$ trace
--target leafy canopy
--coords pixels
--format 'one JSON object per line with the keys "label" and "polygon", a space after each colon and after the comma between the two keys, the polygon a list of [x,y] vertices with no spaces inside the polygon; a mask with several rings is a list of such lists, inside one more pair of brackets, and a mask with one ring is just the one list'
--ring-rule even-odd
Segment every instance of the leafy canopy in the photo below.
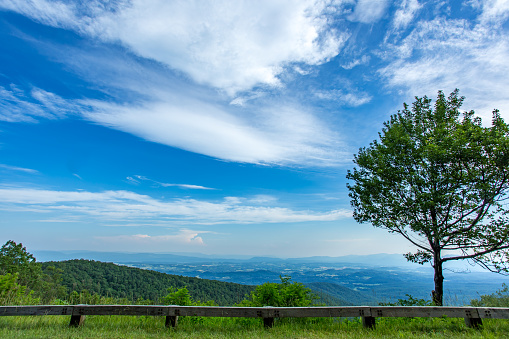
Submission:
{"label": "leafy canopy", "polygon": [[311,305],[315,299],[319,298],[311,292],[313,291],[306,287],[301,283],[295,282],[291,282],[291,277],[287,276],[280,276],[281,283],[265,283],[256,287],[255,291],[251,293],[250,298],[243,301],[239,306],[262,307],[266,306],[281,307],[303,307]]}
{"label": "leafy canopy", "polygon": [[39,263],[37,263],[35,257],[30,253],[26,249],[21,243],[17,244],[13,241],[9,240],[0,248],[0,274],[13,274],[17,273],[19,284],[33,288],[37,287],[39,280],[41,277],[42,271]]}
{"label": "leafy canopy", "polygon": [[427,97],[417,98],[411,108],[404,103],[404,109],[391,117],[379,134],[379,141],[374,141],[366,148],[361,148],[354,161],[357,167],[346,175],[354,184],[348,184],[355,219],[359,222],[369,222],[373,225],[401,235],[418,248],[417,252],[406,254],[407,259],[422,264],[429,261],[435,266],[449,260],[471,259],[487,268],[497,271],[507,270],[507,249],[509,245],[509,222],[506,202],[509,183],[509,128],[495,109],[490,127],[483,127],[481,119],[475,116],[473,111],[463,113],[462,117],[459,109],[464,99],[456,89],[447,99],[440,90],[434,108]]}

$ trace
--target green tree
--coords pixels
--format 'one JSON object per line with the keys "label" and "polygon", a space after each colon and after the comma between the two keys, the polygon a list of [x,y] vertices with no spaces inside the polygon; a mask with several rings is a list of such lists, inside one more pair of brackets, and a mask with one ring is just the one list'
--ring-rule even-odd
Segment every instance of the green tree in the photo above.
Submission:
{"label": "green tree", "polygon": [[188,287],[185,287],[177,289],[175,287],[171,287],[167,289],[169,293],[166,296],[162,297],[162,300],[163,304],[168,305],[172,305],[191,306],[194,304],[187,288]]}
{"label": "green tree", "polygon": [[469,259],[492,271],[501,272],[507,271],[509,239],[509,213],[504,205],[509,185],[509,128],[495,109],[491,126],[483,127],[480,117],[475,117],[473,111],[463,113],[461,120],[459,110],[464,100],[456,89],[447,99],[441,90],[433,107],[430,99],[417,97],[411,108],[404,104],[404,109],[391,117],[379,134],[379,141],[375,140],[366,148],[361,148],[353,160],[357,167],[347,173],[347,178],[354,182],[347,184],[356,220],[361,223],[369,222],[373,225],[401,235],[416,247],[416,252],[405,254],[407,260],[421,264],[429,262],[434,269],[434,281],[433,302],[437,305],[443,305],[443,265],[446,261]]}
{"label": "green tree", "polygon": [[17,283],[18,273],[8,273],[4,275],[0,275],[0,305],[25,305],[38,304],[41,300],[33,297],[33,291],[28,291],[26,286],[23,286]]}
{"label": "green tree", "polygon": [[18,282],[20,285],[27,286],[32,289],[37,288],[40,282],[42,271],[39,263],[36,262],[36,258],[26,250],[26,249],[21,243],[17,244],[14,241],[10,240],[4,244],[0,250],[0,274],[4,275],[9,273],[13,274],[18,272]]}
{"label": "green tree", "polygon": [[61,285],[62,279],[62,275],[63,271],[52,266],[45,267],[41,276],[39,287],[39,291],[44,301],[51,301],[54,299],[65,299],[67,295],[67,291],[66,287]]}
{"label": "green tree", "polygon": [[192,300],[194,299],[191,296],[187,287],[179,288],[171,287],[166,290],[170,293],[165,296],[161,298],[161,302],[166,305],[170,305],[193,306],[217,306],[216,302],[212,300],[205,302]]}
{"label": "green tree", "polygon": [[295,282],[291,282],[291,277],[287,276],[280,276],[281,283],[265,283],[256,287],[255,291],[251,292],[250,299],[242,301],[240,304],[241,306],[260,307],[266,306],[283,307],[303,307],[311,305],[314,300],[318,299],[318,297],[312,293],[312,290],[306,287],[301,283]]}

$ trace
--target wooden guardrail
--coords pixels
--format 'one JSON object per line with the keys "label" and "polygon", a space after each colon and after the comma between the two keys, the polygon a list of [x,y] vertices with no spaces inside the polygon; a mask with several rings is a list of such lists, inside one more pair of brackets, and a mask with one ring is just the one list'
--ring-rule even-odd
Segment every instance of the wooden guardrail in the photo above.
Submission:
{"label": "wooden guardrail", "polygon": [[365,328],[374,328],[376,324],[374,320],[378,317],[440,317],[463,318],[468,327],[479,328],[482,324],[482,319],[490,318],[497,319],[509,319],[509,308],[463,307],[384,306],[307,307],[226,307],[204,306],[188,306],[136,305],[37,305],[33,306],[0,306],[0,316],[31,316],[54,315],[71,315],[70,326],[79,326],[83,324],[86,315],[116,315],[139,316],[166,316],[166,326],[177,326],[178,316],[221,317],[247,317],[262,318],[265,326],[272,327],[275,318],[293,317],[297,318],[308,317],[361,317]]}

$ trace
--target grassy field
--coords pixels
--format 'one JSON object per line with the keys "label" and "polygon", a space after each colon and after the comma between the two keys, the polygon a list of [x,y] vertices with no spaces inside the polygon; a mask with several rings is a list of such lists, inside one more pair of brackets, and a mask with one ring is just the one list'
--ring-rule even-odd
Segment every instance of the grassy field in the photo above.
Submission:
{"label": "grassy field", "polygon": [[263,328],[261,319],[200,318],[188,317],[179,319],[179,327],[167,329],[164,325],[164,317],[104,316],[88,316],[83,326],[76,328],[68,327],[70,316],[27,316],[23,317],[0,317],[0,338],[169,338],[328,338],[509,338],[509,320],[484,320],[484,327],[480,330],[466,328],[463,319],[378,318],[376,330],[364,329],[358,319],[285,319],[277,320],[273,328],[267,329]]}

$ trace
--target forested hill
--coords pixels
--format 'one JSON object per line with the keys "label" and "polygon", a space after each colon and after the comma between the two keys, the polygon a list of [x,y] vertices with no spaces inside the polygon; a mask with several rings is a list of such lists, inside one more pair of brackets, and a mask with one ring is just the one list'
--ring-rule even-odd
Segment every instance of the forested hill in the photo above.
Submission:
{"label": "forested hill", "polygon": [[81,259],[56,262],[42,262],[43,271],[51,266],[62,270],[62,285],[66,286],[68,290],[80,292],[86,289],[91,293],[118,298],[127,298],[134,300],[141,298],[157,301],[161,297],[165,296],[169,287],[181,288],[186,287],[194,300],[206,301],[213,300],[218,304],[224,306],[233,305],[243,300],[256,287],[246,285],[173,275],[153,271],[90,260]]}

